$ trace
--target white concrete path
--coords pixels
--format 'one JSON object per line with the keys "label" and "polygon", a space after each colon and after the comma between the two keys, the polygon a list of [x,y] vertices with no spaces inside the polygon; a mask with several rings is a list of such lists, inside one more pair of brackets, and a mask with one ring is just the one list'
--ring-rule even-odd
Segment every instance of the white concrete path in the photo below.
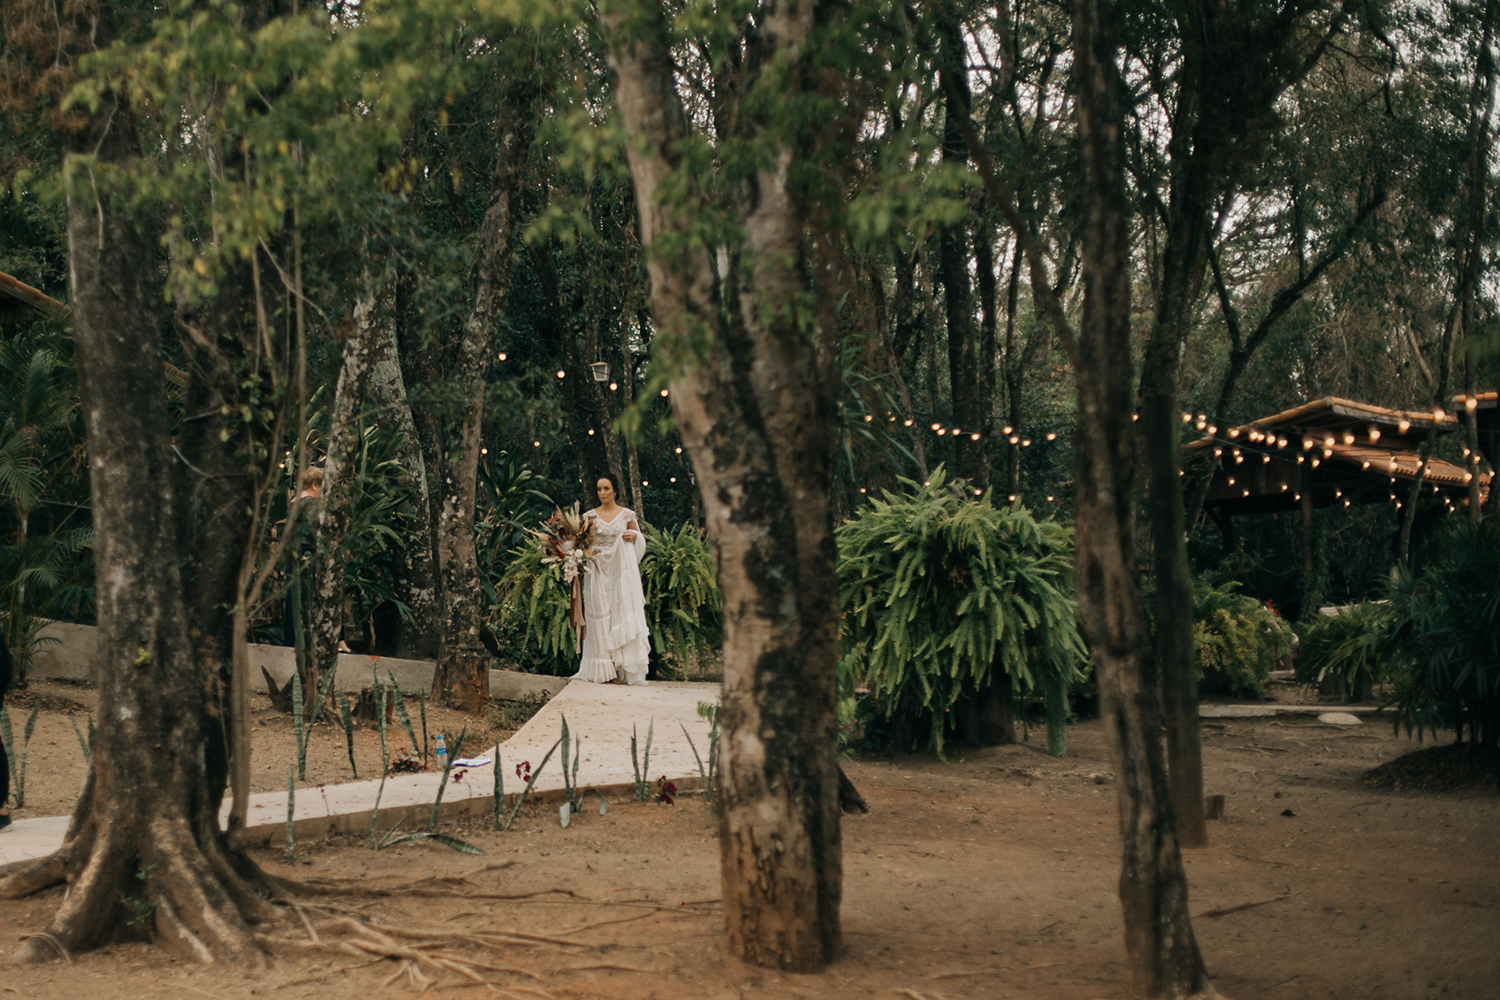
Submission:
{"label": "white concrete path", "polygon": [[[515,765],[528,760],[535,769],[560,735],[562,718],[567,718],[572,746],[579,751],[577,781],[580,788],[616,789],[634,784],[629,741],[635,726],[642,755],[648,730],[654,724],[648,781],[664,775],[680,785],[698,780],[699,771],[684,726],[707,766],[709,724],[698,716],[698,703],[719,701],[718,684],[658,682],[636,687],[570,682],[498,750],[506,795],[518,794],[525,785],[515,774]],[[322,837],[332,830],[367,837],[380,780],[296,788],[293,819],[296,837]],[[435,772],[389,776],[379,800],[379,824],[383,830],[415,809],[403,830],[421,829],[429,817],[441,777]],[[16,821],[0,838],[0,874],[53,852],[61,844],[69,818],[65,816]],[[493,802],[495,747],[465,743],[463,757],[491,756],[490,766],[452,770],[463,777],[444,792],[442,812],[445,818],[468,812],[488,816]],[[248,830],[252,842],[282,843],[287,819],[287,793],[273,792],[252,795]],[[563,785],[560,747],[534,785],[533,795],[559,802]],[[393,753],[406,739],[399,725],[388,730]],[[450,749],[459,734],[445,733]],[[220,819],[227,820],[227,803]]]}

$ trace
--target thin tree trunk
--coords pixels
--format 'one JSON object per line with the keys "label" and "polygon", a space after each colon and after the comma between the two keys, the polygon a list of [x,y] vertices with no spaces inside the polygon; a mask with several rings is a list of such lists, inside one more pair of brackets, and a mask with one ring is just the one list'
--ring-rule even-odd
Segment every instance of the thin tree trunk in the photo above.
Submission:
{"label": "thin tree trunk", "polygon": [[394,429],[397,445],[395,458],[413,498],[403,511],[412,523],[409,543],[400,547],[395,578],[398,599],[410,609],[410,621],[404,621],[399,629],[395,656],[412,659],[434,660],[438,657],[441,608],[438,600],[434,544],[427,467],[401,367],[396,334],[398,317],[386,314],[370,328],[368,396],[378,409],[382,423]]}
{"label": "thin tree trunk", "polygon": [[[405,391],[404,402],[396,404],[398,421],[403,411],[410,415],[410,438],[404,433],[398,459],[413,477],[417,488],[415,502],[422,508],[414,512],[413,542],[405,547],[398,566],[398,585],[410,596],[411,622],[404,624],[398,646],[404,656],[437,661],[441,655],[445,622],[442,583],[438,557],[439,488],[442,466],[442,432],[433,395],[440,376],[434,348],[424,337],[413,296],[417,275],[401,272],[396,279],[396,349],[400,380]],[[374,374],[376,391],[380,392],[382,367],[377,366]]]}
{"label": "thin tree trunk", "polygon": [[1126,939],[1138,991],[1148,997],[1182,997],[1205,993],[1211,988],[1193,932],[1171,798],[1159,741],[1156,687],[1150,674],[1145,609],[1136,576],[1132,497],[1136,457],[1131,405],[1129,208],[1125,190],[1121,82],[1112,30],[1114,14],[1110,0],[1076,0],[1073,19],[1082,181],[1084,314],[1074,359],[1078,387],[1077,474],[1077,591],[1083,628],[1094,656],[1107,738],[1116,775],[1124,856],[1120,884]]}
{"label": "thin tree trunk", "polygon": [[433,695],[450,707],[478,713],[488,701],[487,654],[480,641],[481,599],[474,534],[478,463],[482,441],[486,373],[490,359],[491,328],[509,288],[517,193],[526,164],[534,126],[534,99],[526,99],[501,114],[501,133],[486,214],[480,228],[475,301],[460,335],[454,373],[459,404],[447,432],[439,490],[437,554],[445,612],[442,649],[433,683]]}
{"label": "thin tree trunk", "polygon": [[577,309],[564,307],[556,262],[550,243],[538,243],[531,246],[530,254],[546,306],[536,321],[544,337],[555,342],[562,358],[562,369],[565,373],[563,389],[569,408],[566,430],[578,470],[581,494],[587,507],[598,503],[593,491],[597,476],[611,469],[604,432],[608,432],[608,418],[600,408],[586,358],[580,355],[576,332],[567,317],[576,314]]}
{"label": "thin tree trunk", "polygon": [[977,380],[975,404],[979,435],[977,462],[982,472],[978,486],[988,490],[990,483],[990,466],[996,440],[994,432],[996,399],[997,330],[998,290],[991,228],[987,213],[982,206],[973,219],[975,253],[980,302],[980,333],[976,360]]}
{"label": "thin tree trunk", "polygon": [[337,379],[324,460],[321,498],[313,507],[317,556],[310,563],[307,618],[306,669],[302,687],[309,709],[328,671],[337,668],[337,651],[345,616],[345,572],[349,557],[344,541],[351,518],[353,466],[360,444],[360,421],[374,360],[373,352],[386,319],[379,315],[374,282],[367,265],[362,272],[361,292],[353,310],[353,325],[344,343],[340,371]]}
{"label": "thin tree trunk", "polygon": [[[673,82],[668,20],[656,2],[621,2],[603,17],[618,83],[615,98],[631,140],[626,146],[640,214],[642,245],[660,253],[659,237],[671,237],[672,255],[651,257],[648,266],[653,317],[661,337],[681,338],[698,329],[713,333],[705,357],[674,374],[672,402],[703,498],[725,606],[721,838],[722,886],[729,951],[750,962],[806,972],[820,968],[838,954],[841,884],[836,737],[837,592],[830,500],[836,371],[825,371],[832,329],[808,338],[795,314],[808,289],[803,251],[804,215],[784,182],[797,154],[783,145],[773,165],[747,180],[744,261],[731,260],[721,299],[709,247],[687,233],[699,195],[694,177],[673,177],[688,124]],[[785,8],[775,3],[763,9],[754,72],[771,63],[790,75],[785,85],[794,92],[803,84],[799,53],[813,22],[813,4]],[[688,204],[662,205],[661,190],[668,182]]]}
{"label": "thin tree trunk", "polygon": [[[875,312],[875,328],[879,336],[879,350],[896,388],[902,407],[906,428],[919,474],[925,480],[928,474],[925,452],[922,443],[921,429],[915,422],[911,398],[906,380],[902,373],[899,356],[892,345],[889,317],[887,313],[886,299],[878,266],[872,260],[868,266],[868,275]],[[897,313],[911,311],[909,279],[903,302],[898,295]]]}
{"label": "thin tree trunk", "polygon": [[[975,438],[982,424],[973,329],[973,307],[969,271],[968,219],[939,230],[940,274],[944,289],[952,425],[960,431],[953,435],[954,460],[953,477],[966,480],[973,490],[987,490],[989,481],[987,464],[983,462],[985,440]],[[942,156],[944,163],[966,164],[969,152],[958,124],[959,115],[967,115],[970,100],[967,72],[963,72],[967,59],[959,22],[943,14],[938,21],[942,59],[957,85],[954,92],[947,93]]]}

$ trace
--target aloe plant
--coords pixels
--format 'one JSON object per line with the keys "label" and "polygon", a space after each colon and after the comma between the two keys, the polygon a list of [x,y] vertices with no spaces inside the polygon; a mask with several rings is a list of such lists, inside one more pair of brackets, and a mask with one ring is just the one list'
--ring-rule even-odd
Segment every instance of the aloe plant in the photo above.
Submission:
{"label": "aloe plant", "polygon": [[23,808],[25,804],[25,784],[29,743],[32,736],[41,707],[40,699],[38,699],[23,728],[23,739],[19,754],[16,748],[8,711],[0,707],[0,736],[4,741],[12,773],[13,784],[15,789],[16,808]]}
{"label": "aloe plant", "polygon": [[388,671],[389,687],[393,694],[397,716],[412,743],[413,749],[422,759],[425,766],[426,758],[426,750],[425,745],[419,746],[412,724],[401,693],[392,673]]}
{"label": "aloe plant", "polygon": [[654,717],[648,725],[648,732],[644,747],[644,764],[639,761],[637,755],[637,732],[634,723],[632,730],[631,749],[632,763],[634,774],[634,790],[636,801],[646,802],[651,796],[649,773],[649,763],[654,724]]}
{"label": "aloe plant", "polygon": [[354,779],[358,779],[357,765],[355,759],[353,737],[354,728],[351,708],[346,691],[340,690],[338,697],[338,704],[340,715],[340,723],[345,735],[347,753]]}
{"label": "aloe plant", "polygon": [[461,756],[464,742],[467,736],[466,726],[460,733],[447,757],[441,773],[437,794],[432,809],[428,830],[433,831],[436,827],[440,807],[454,760]]}

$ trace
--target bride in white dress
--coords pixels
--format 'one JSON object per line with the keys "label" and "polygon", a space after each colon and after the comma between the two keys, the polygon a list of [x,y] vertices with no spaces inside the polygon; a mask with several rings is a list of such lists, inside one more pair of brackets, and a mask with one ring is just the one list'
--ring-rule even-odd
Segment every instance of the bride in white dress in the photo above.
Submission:
{"label": "bride in white dress", "polygon": [[633,685],[646,685],[649,633],[638,564],[646,548],[635,513],[617,504],[618,479],[608,472],[597,480],[596,489],[600,505],[584,515],[595,520],[595,553],[584,576],[584,603],[586,624],[580,666],[575,678],[597,683],[624,682]]}

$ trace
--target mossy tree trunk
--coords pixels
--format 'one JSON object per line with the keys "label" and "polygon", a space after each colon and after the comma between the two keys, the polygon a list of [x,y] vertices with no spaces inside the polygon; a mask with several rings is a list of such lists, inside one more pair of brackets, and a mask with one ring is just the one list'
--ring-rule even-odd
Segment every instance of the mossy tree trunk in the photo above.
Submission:
{"label": "mossy tree trunk", "polygon": [[251,923],[275,918],[275,910],[257,891],[258,874],[247,860],[227,847],[217,825],[222,779],[214,789],[204,752],[219,728],[217,660],[197,658],[189,632],[182,553],[158,334],[154,240],[105,194],[97,197],[77,157],[93,155],[102,163],[127,167],[139,153],[128,111],[107,98],[82,132],[63,136],[63,162],[68,181],[67,226],[76,355],[89,449],[99,630],[99,725],[89,775],[59,852],[0,882],[0,898],[16,898],[66,880],[70,888],[43,934],[25,941],[21,955],[38,960],[95,947],[125,934],[153,931],[162,944],[183,959],[260,966],[266,961],[250,930]]}
{"label": "mossy tree trunk", "polygon": [[[815,971],[838,955],[842,869],[836,749],[837,578],[830,503],[837,368],[830,364],[833,331],[811,317],[809,278],[832,281],[826,248],[806,239],[810,219],[786,183],[799,151],[767,135],[766,108],[741,109],[737,128],[776,149],[747,176],[732,209],[743,226],[744,243],[726,250],[722,275],[695,225],[709,206],[682,154],[689,127],[674,84],[668,15],[656,0],[618,0],[603,15],[640,217],[642,245],[649,248],[648,272],[657,346],[673,356],[672,403],[703,501],[723,599],[725,624],[721,768],[721,866],[727,942],[730,952],[751,963],[801,971]],[[814,21],[814,4],[764,6],[755,37],[742,48],[745,92],[763,72],[785,73],[776,92],[786,98],[810,86],[798,58]]]}

